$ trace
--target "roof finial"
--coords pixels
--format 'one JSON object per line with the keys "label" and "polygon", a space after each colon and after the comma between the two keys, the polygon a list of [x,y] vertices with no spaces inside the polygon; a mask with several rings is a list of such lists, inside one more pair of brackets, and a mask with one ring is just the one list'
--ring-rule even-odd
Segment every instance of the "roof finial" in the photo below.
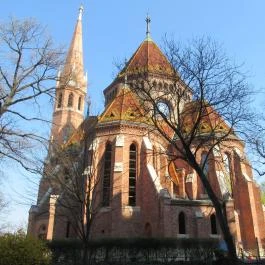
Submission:
{"label": "roof finial", "polygon": [[80,20],[82,20],[82,16],[84,9],[82,4],[79,9],[79,13],[78,20],[82,21]]}
{"label": "roof finial", "polygon": [[124,63],[125,74],[124,79],[124,87],[127,88],[127,74],[126,69],[127,63],[127,59],[125,56]]}
{"label": "roof finial", "polygon": [[87,112],[86,117],[87,119],[90,115],[91,100],[91,99],[89,95],[87,97]]}
{"label": "roof finial", "polygon": [[150,34],[150,26],[151,20],[148,13],[147,12],[147,16],[145,22],[146,20],[146,39],[149,39],[151,37]]}

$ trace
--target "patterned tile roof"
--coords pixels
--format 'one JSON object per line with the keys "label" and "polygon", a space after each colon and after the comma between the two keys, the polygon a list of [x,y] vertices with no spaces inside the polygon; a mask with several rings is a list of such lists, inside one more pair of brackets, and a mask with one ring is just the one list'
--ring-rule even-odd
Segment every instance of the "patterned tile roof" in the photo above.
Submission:
{"label": "patterned tile roof", "polygon": [[167,75],[172,77],[176,74],[174,69],[166,57],[152,39],[146,38],[141,44],[124,68],[118,76],[120,77],[126,74],[129,75],[134,74],[147,73],[145,72],[156,74]]}
{"label": "patterned tile roof", "polygon": [[144,115],[143,111],[141,108],[140,103],[135,94],[128,88],[124,88],[120,90],[120,91],[113,100],[108,106],[99,118],[99,123],[101,123],[113,121],[121,121],[121,120],[125,121],[143,122],[147,122],[147,120]]}
{"label": "patterned tile roof", "polygon": [[226,123],[224,119],[221,116],[213,107],[209,105],[208,105],[206,101],[204,105],[200,104],[201,102],[195,101],[187,103],[186,104],[181,115],[182,125],[188,134],[196,122],[199,122],[198,129],[198,134],[217,132],[227,132],[231,129],[230,128]]}

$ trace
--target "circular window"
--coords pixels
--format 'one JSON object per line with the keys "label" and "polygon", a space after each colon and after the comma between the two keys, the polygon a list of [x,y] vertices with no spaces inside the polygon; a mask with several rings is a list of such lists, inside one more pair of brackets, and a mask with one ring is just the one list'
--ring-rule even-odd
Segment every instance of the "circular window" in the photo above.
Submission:
{"label": "circular window", "polygon": [[161,113],[167,117],[168,115],[169,117],[170,110],[168,104],[164,102],[158,102],[157,105],[156,109],[159,111],[157,111],[158,113],[159,116]]}

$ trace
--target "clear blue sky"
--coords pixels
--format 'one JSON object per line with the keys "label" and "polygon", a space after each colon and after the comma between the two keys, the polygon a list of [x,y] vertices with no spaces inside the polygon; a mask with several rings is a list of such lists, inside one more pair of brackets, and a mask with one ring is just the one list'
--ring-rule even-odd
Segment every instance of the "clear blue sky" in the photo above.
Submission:
{"label": "clear blue sky", "polygon": [[[85,10],[83,18],[83,28],[85,67],[88,73],[89,86],[88,91],[92,99],[92,107],[95,113],[102,111],[103,103],[102,91],[112,80],[115,69],[113,65],[114,61],[130,57],[145,37],[145,18],[148,11],[151,17],[151,31],[152,37],[159,46],[165,33],[179,41],[185,41],[194,37],[205,35],[210,36],[221,44],[232,59],[239,63],[244,63],[244,68],[250,75],[249,81],[255,89],[263,88],[265,84],[265,0],[222,0],[217,1],[209,0],[136,0],[132,1],[112,0],[85,0],[81,2],[77,0],[47,0],[43,1],[31,0],[0,0],[0,21],[5,21],[10,15],[19,18],[33,17],[46,26],[56,42],[68,46],[74,29],[80,4],[83,3]],[[11,212],[8,219],[15,225],[27,220],[28,206],[19,206],[12,204]],[[14,182],[14,179],[6,190],[7,194]],[[260,108],[265,101],[260,101]]]}

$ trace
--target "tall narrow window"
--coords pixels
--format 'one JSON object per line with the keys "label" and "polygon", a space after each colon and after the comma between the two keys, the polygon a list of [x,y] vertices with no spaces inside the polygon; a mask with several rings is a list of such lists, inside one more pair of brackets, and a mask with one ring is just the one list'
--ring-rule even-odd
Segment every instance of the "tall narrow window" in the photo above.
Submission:
{"label": "tall narrow window", "polygon": [[41,239],[45,240],[47,236],[47,230],[45,225],[41,225],[39,229],[38,236],[39,239]]}
{"label": "tall narrow window", "polygon": [[185,214],[182,212],[181,211],[178,218],[179,228],[179,234],[186,234],[186,229],[185,218]]}
{"label": "tall narrow window", "polygon": [[231,173],[231,162],[229,154],[225,153],[223,155],[224,170],[225,175],[224,173],[224,179],[228,194],[233,197],[233,179]]}
{"label": "tall narrow window", "polygon": [[145,229],[144,233],[145,231],[145,236],[148,237],[152,237],[152,228],[150,223],[146,223],[145,225]]}
{"label": "tall narrow window", "polygon": [[129,206],[135,206],[136,204],[136,176],[137,158],[137,151],[135,143],[130,145],[129,160]]}
{"label": "tall narrow window", "polygon": [[68,97],[68,102],[67,106],[69,107],[73,107],[73,96],[74,98],[73,93],[70,93]]}
{"label": "tall narrow window", "polygon": [[65,143],[69,138],[73,131],[71,127],[68,125],[66,126],[62,129],[63,142]]}
{"label": "tall narrow window", "polygon": [[230,176],[230,172],[231,174],[230,169],[231,171],[230,162],[230,158],[228,154],[226,153],[224,153],[223,156],[224,167],[227,174]]}
{"label": "tall narrow window", "polygon": [[208,160],[206,162],[207,157],[207,153],[202,153],[201,158],[201,162],[200,164],[202,168],[205,175],[207,176],[208,174],[209,169],[209,165]]}
{"label": "tall narrow window", "polygon": [[[209,169],[209,164],[208,160],[207,153],[202,153],[201,156],[201,160],[200,165],[206,177],[208,177]],[[205,194],[206,192],[205,188],[202,182],[202,193]]]}
{"label": "tall narrow window", "polygon": [[81,95],[78,100],[78,110],[82,110],[81,109],[82,100]]}
{"label": "tall narrow window", "polygon": [[106,146],[104,158],[104,166],[103,185],[103,195],[102,206],[109,206],[110,202],[110,188],[111,170],[111,161],[112,147],[110,143],[107,143]]}
{"label": "tall narrow window", "polygon": [[156,171],[157,171],[157,151],[155,146],[153,146],[153,166]]}
{"label": "tall narrow window", "polygon": [[58,98],[57,104],[57,108],[61,108],[62,106],[62,93],[59,93]]}
{"label": "tall narrow window", "polygon": [[66,238],[69,238],[70,234],[70,229],[71,225],[70,221],[67,221],[66,230]]}
{"label": "tall narrow window", "polygon": [[211,234],[217,234],[217,225],[216,218],[215,214],[213,214],[210,216],[211,228]]}

